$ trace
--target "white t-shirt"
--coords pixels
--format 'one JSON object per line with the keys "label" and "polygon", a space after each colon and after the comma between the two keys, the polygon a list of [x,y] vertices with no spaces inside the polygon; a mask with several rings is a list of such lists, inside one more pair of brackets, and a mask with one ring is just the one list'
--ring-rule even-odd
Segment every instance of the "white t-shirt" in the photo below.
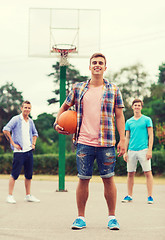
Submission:
{"label": "white t-shirt", "polygon": [[24,119],[22,114],[19,116],[21,116],[22,124],[22,135],[23,145],[23,149],[21,150],[17,150],[19,149],[14,148],[14,152],[26,152],[31,150],[32,148],[30,140],[29,125],[29,120],[26,122]]}

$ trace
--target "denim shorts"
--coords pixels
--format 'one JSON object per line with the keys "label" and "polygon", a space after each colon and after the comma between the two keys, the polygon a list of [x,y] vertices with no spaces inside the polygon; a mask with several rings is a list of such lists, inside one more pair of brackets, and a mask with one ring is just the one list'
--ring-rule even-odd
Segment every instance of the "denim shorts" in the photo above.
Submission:
{"label": "denim shorts", "polygon": [[116,161],[115,151],[115,147],[95,147],[82,144],[78,143],[77,146],[76,162],[77,162],[78,177],[81,179],[89,179],[92,177],[94,160],[96,159],[101,178],[108,178],[114,176],[114,172]]}
{"label": "denim shorts", "polygon": [[14,154],[13,163],[12,172],[11,174],[14,179],[16,180],[19,176],[21,172],[22,168],[23,165],[24,167],[24,172],[25,178],[30,180],[31,178],[32,180],[33,166],[33,153],[31,149],[30,151],[26,152],[20,152],[22,153],[16,152]]}

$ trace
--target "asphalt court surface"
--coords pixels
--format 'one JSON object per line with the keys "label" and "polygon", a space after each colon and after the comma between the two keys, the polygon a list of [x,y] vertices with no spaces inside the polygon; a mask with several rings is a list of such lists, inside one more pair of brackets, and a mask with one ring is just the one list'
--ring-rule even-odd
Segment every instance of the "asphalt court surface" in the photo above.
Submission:
{"label": "asphalt court surface", "polygon": [[118,240],[118,239],[127,240],[139,240],[143,239],[148,240],[165,240],[165,185],[154,185],[154,205],[147,204],[146,188],[146,184],[135,184],[134,189],[133,203],[121,203],[121,201],[126,194],[127,187],[125,183],[117,183],[117,199],[116,216],[121,228],[119,231],[112,231],[107,228],[107,208],[103,193],[103,184],[91,182],[90,185],[90,191],[86,209],[86,216],[87,228],[82,230],[71,230],[71,226],[77,215],[76,200],[76,190],[77,182],[65,182],[66,186],[67,192],[55,192],[58,188],[58,181],[32,181],[32,194],[42,201],[39,203],[32,203],[24,202],[25,193],[23,180],[18,180],[15,185],[14,196],[17,202],[16,204],[10,204],[6,203],[6,198],[8,190],[8,179],[0,179],[0,240],[24,240],[28,239],[33,240],[52,240],[56,239],[63,240],[105,239]]}

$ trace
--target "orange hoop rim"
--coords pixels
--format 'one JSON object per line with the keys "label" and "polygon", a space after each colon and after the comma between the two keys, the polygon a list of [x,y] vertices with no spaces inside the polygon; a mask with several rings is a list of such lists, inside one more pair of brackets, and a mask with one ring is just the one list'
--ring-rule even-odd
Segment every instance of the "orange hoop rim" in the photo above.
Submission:
{"label": "orange hoop rim", "polygon": [[62,56],[66,56],[69,54],[67,53],[75,52],[76,50],[76,46],[71,44],[56,44],[52,46],[52,52],[61,53]]}

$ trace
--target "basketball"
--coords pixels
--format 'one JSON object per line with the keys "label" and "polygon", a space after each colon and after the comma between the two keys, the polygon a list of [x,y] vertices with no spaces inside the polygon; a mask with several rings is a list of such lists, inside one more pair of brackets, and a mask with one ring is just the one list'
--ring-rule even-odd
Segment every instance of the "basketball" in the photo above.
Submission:
{"label": "basketball", "polygon": [[58,125],[62,127],[63,127],[63,129],[71,134],[76,133],[77,125],[77,112],[75,111],[69,110],[64,112],[59,116],[58,121]]}

